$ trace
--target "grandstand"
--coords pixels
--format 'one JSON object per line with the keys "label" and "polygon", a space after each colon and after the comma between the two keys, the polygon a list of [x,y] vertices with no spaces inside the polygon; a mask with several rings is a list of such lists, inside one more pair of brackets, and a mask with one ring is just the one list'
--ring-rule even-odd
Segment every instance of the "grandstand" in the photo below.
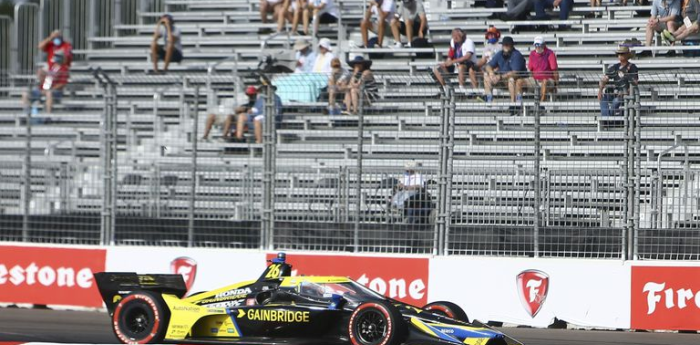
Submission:
{"label": "grandstand", "polygon": [[[380,86],[380,100],[365,106],[361,115],[325,115],[323,102],[291,102],[284,105],[284,121],[268,144],[199,141],[207,114],[257,80],[256,70],[262,52],[287,50],[299,36],[258,33],[277,24],[260,24],[257,0],[145,1],[66,2],[45,0],[40,6],[18,5],[14,29],[31,28],[41,34],[16,44],[34,45],[38,37],[60,27],[74,34],[75,58],[68,95],[55,108],[49,122],[26,126],[27,111],[19,100],[32,77],[37,60],[20,61],[36,50],[16,48],[16,62],[7,62],[0,91],[0,214],[3,224],[0,239],[84,243],[111,243],[105,235],[105,213],[116,218],[113,235],[115,243],[316,250],[542,256],[698,258],[698,167],[700,152],[697,109],[700,79],[698,59],[690,56],[696,46],[679,46],[677,57],[663,57],[669,46],[635,47],[635,51],[652,50],[657,57],[632,61],[640,67],[638,98],[628,100],[625,117],[601,119],[596,88],[605,68],[616,61],[614,51],[623,39],[643,39],[647,17],[634,15],[645,6],[606,6],[592,9],[581,0],[567,21],[504,21],[488,19],[493,12],[468,1],[425,0],[433,50],[409,49],[358,49],[364,0],[340,0],[341,23],[322,26],[318,36],[331,39],[337,56],[384,55],[372,65]],[[556,96],[538,105],[529,94],[523,112],[511,117],[506,93],[498,95],[495,105],[482,104],[462,93],[443,92],[426,71],[446,54],[452,28],[461,27],[477,44],[477,52],[488,24],[512,35],[519,50],[527,53],[534,37],[542,35],[558,56],[562,78]],[[401,178],[405,161],[418,160],[436,210],[422,224],[410,224],[391,206],[392,178]],[[164,13],[172,13],[182,34],[185,61],[172,65],[167,75],[151,75],[150,46],[154,23]],[[112,100],[115,110],[116,175],[105,169],[105,118]],[[115,83],[116,101],[107,96],[107,88],[92,75],[98,66]],[[570,25],[570,30],[539,32],[533,25]],[[106,208],[105,189],[113,188],[114,208]],[[583,18],[589,10],[602,13],[598,19]],[[78,23],[81,9],[91,13]]]}

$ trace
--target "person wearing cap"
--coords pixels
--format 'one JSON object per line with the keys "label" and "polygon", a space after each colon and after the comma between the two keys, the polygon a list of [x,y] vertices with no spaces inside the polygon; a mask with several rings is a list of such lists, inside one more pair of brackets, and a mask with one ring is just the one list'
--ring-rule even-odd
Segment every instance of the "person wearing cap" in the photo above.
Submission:
{"label": "person wearing cap", "polygon": [[353,68],[352,75],[348,84],[345,99],[345,104],[349,114],[355,115],[358,113],[360,96],[360,91],[364,83],[364,90],[365,104],[369,103],[378,99],[379,97],[378,86],[371,70],[372,61],[366,60],[361,56],[356,56],[353,60],[348,61],[348,65]]}
{"label": "person wearing cap", "polygon": [[[419,38],[424,38],[427,26],[427,18],[424,7],[423,0],[401,0],[401,5],[398,12],[400,18],[403,22],[409,48],[413,40],[414,32],[414,24],[417,19],[420,22],[418,32]],[[395,42],[395,48],[401,48],[402,46],[400,35],[402,26],[400,20],[391,20],[391,27]]]}
{"label": "person wearing cap", "polygon": [[[239,114],[237,119],[236,134],[236,139],[239,141],[244,141],[243,137],[246,127],[250,130],[252,128],[254,131],[255,142],[259,144],[262,143],[262,136],[265,117],[267,109],[266,105],[267,91],[267,85],[263,85],[258,88],[258,94],[254,105],[245,112]],[[276,93],[276,86],[271,86],[273,89],[275,126],[278,126],[282,120],[282,103],[281,99]]]}
{"label": "person wearing cap", "polygon": [[[180,29],[175,26],[175,22],[171,15],[165,13],[159,20],[156,25],[153,36],[151,46],[151,58],[154,69],[154,73],[159,73],[158,63],[159,59],[164,61],[163,71],[167,71],[171,62],[175,62],[179,63],[183,60],[181,37]],[[162,46],[157,43],[160,37],[164,37],[164,45]]]}
{"label": "person wearing cap", "polygon": [[[502,47],[499,41],[501,35],[500,30],[493,26],[489,26],[485,34],[485,38],[484,47],[482,51],[482,56],[477,62],[476,66],[476,70],[483,73],[485,69],[486,64],[492,60],[496,53],[502,50]],[[476,72],[475,75],[476,78]]]}
{"label": "person wearing cap", "polygon": [[[654,0],[651,9],[651,15],[647,23],[646,28],[645,44],[648,48],[652,46],[652,40],[654,33],[663,33],[665,29],[669,32],[675,32],[679,25],[682,24],[681,11],[681,0]],[[637,55],[640,57],[651,56],[651,51],[646,50]]]}
{"label": "person wearing cap", "polygon": [[297,64],[294,73],[312,73],[313,71],[314,64],[316,60],[316,55],[315,50],[311,49],[311,45],[308,41],[300,39],[301,40],[297,40],[293,48],[296,52],[295,58],[296,56]]}
{"label": "person wearing cap", "polygon": [[666,29],[662,32],[662,37],[672,43],[683,40],[689,36],[696,34],[700,31],[700,0],[687,0],[687,2],[683,9],[683,18],[682,20],[685,24],[673,31]]}
{"label": "person wearing cap", "polygon": [[535,19],[540,20],[551,20],[550,16],[546,13],[546,9],[550,9],[559,8],[559,20],[567,20],[571,11],[573,7],[573,0],[535,0],[534,3],[535,15]]}
{"label": "person wearing cap", "polygon": [[478,87],[475,70],[476,68],[477,60],[475,44],[471,39],[467,38],[465,33],[459,27],[452,30],[452,38],[450,42],[450,46],[447,59],[434,68],[434,74],[440,84],[444,87],[445,83],[443,75],[449,73],[454,73],[454,70],[457,69],[460,89],[465,92],[465,72],[468,71],[473,89]]}
{"label": "person wearing cap", "polygon": [[604,117],[615,115],[621,115],[619,109],[623,102],[625,96],[629,94],[630,87],[638,85],[638,70],[637,66],[629,62],[632,55],[629,47],[625,46],[619,46],[616,52],[619,62],[609,67],[599,82],[598,99],[600,101],[601,115]]}
{"label": "person wearing cap", "polygon": [[[232,114],[223,115],[209,114],[206,121],[202,140],[208,140],[211,129],[214,125],[222,127],[222,138],[226,139],[230,137],[231,128],[234,120],[234,115]],[[235,109],[233,113],[239,116],[249,111],[249,109],[253,107],[256,101],[258,90],[253,86],[247,86],[245,93],[248,99],[246,103],[241,105]]]}
{"label": "person wearing cap", "polygon": [[318,46],[319,50],[314,63],[313,70],[314,73],[319,73],[328,74],[332,72],[331,63],[332,59],[336,56],[332,53],[332,48],[330,40],[327,38],[322,38],[319,42]]}
{"label": "person wearing cap", "polygon": [[[62,98],[64,88],[68,85],[69,71],[68,60],[63,50],[56,50],[52,56],[48,69],[39,74],[38,86],[31,90],[31,92],[24,92],[22,99],[24,105],[29,106],[37,101],[41,101],[42,97],[45,98],[45,112],[48,114],[52,113],[52,109],[54,101]],[[34,107],[31,112],[36,112]]]}
{"label": "person wearing cap", "polygon": [[422,168],[422,163],[411,160],[404,163],[404,172],[403,177],[397,186],[397,191],[392,197],[391,202],[393,206],[403,210],[406,224],[423,224],[428,223],[430,213],[434,207],[430,197],[425,188],[425,181],[422,175],[418,169]]}
{"label": "person wearing cap", "polygon": [[[369,30],[377,34],[377,47],[380,48],[383,46],[383,42],[385,31],[392,23],[395,19],[396,7],[394,0],[369,0],[367,10],[364,18],[361,23],[361,28],[362,40],[365,47],[369,47]],[[372,16],[376,15],[376,22],[372,22]]]}
{"label": "person wearing cap", "polygon": [[494,86],[506,84],[510,94],[511,102],[515,102],[516,96],[516,81],[524,76],[526,72],[525,60],[521,53],[514,47],[514,40],[509,36],[505,36],[502,41],[502,50],[495,54],[491,61],[486,66],[486,74],[484,77],[485,90],[487,103],[491,103],[493,99],[492,91]]}
{"label": "person wearing cap", "polygon": [[303,32],[305,35],[309,35],[309,29],[310,17],[313,18],[314,28],[314,34],[318,36],[319,24],[325,24],[336,23],[338,20],[339,14],[333,0],[296,0],[292,6],[294,13],[292,28],[292,34],[297,34],[298,25],[300,20],[303,20]]}
{"label": "person wearing cap", "polygon": [[541,89],[540,98],[541,103],[545,101],[548,91],[555,89],[559,79],[558,64],[556,54],[546,46],[543,36],[535,37],[533,45],[535,49],[530,52],[528,63],[528,68],[531,73],[531,77],[518,79],[516,83],[516,102],[522,103],[522,94],[524,89],[532,89],[539,83]]}

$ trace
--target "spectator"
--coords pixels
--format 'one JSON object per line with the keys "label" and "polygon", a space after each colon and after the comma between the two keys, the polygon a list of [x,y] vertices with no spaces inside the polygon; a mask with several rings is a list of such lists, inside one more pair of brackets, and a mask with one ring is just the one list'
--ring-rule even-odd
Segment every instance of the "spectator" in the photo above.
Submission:
{"label": "spectator", "polygon": [[312,73],[313,71],[314,64],[316,60],[316,54],[312,48],[311,50],[311,44],[307,41],[301,39],[296,41],[294,48],[296,52],[296,58],[297,62],[296,67],[293,73]]}
{"label": "spectator", "polygon": [[586,18],[590,19],[599,17],[599,16],[598,12],[594,11],[593,9],[597,7],[600,7],[601,5],[602,0],[590,0],[590,3],[591,11],[584,16],[584,18]]}
{"label": "spectator", "polygon": [[600,102],[601,114],[603,117],[615,115],[621,115],[619,109],[624,100],[624,96],[629,94],[630,87],[638,84],[638,70],[637,66],[629,62],[631,55],[629,47],[623,46],[619,46],[616,53],[620,62],[609,67],[599,83],[598,98]]}
{"label": "spectator", "polygon": [[548,90],[554,90],[558,82],[559,78],[557,58],[555,53],[547,47],[542,36],[537,36],[533,44],[535,49],[530,52],[528,63],[528,68],[532,74],[532,78],[522,78],[517,80],[516,85],[516,101],[522,104],[522,93],[525,88],[535,88],[539,82],[541,88],[540,97],[540,101],[544,102],[546,98]]}
{"label": "spectator", "polygon": [[[368,31],[371,31],[377,34],[377,47],[380,48],[383,46],[383,41],[387,25],[391,25],[395,18],[396,7],[394,0],[369,0],[369,6],[361,23],[361,30],[363,43],[365,47],[369,47]],[[375,22],[371,21],[373,14],[376,15]]]}
{"label": "spectator", "polygon": [[535,18],[538,20],[549,20],[550,16],[544,11],[547,9],[559,8],[559,20],[566,20],[569,18],[569,14],[573,7],[573,0],[535,0],[534,2],[535,14],[536,12]]}
{"label": "spectator", "polygon": [[[495,26],[490,26],[487,30],[485,36],[485,40],[486,40],[482,54],[482,58],[477,61],[476,70],[483,72],[486,64],[491,61],[494,55],[498,52],[502,50],[501,43],[500,45],[499,41],[501,34],[499,30]],[[474,83],[474,80],[471,81]]]}
{"label": "spectator", "polygon": [[50,35],[39,43],[38,48],[43,51],[47,54],[47,58],[48,70],[49,70],[53,67],[54,61],[53,56],[58,52],[62,52],[64,59],[64,64],[69,68],[71,67],[73,58],[72,53],[72,46],[69,42],[65,41],[59,30],[54,30]]}
{"label": "spectator", "polygon": [[[661,33],[665,31],[671,32],[675,32],[682,21],[680,14],[681,12],[681,0],[654,0],[651,9],[651,15],[646,26],[646,35],[645,46],[650,47],[653,36],[655,32]],[[642,57],[652,56],[651,51],[643,51],[637,56]],[[675,52],[674,49],[668,52]]]}
{"label": "spectator", "polygon": [[[257,98],[253,106],[249,110],[238,115],[236,133],[236,138],[239,142],[244,140],[243,136],[246,128],[253,128],[254,130],[255,142],[259,144],[262,143],[262,133],[267,109],[266,104],[267,93],[266,86],[261,86],[258,90]],[[282,117],[282,103],[280,98],[274,91],[276,91],[276,86],[271,86],[273,89],[275,115],[275,125],[277,126],[281,123]]]}
{"label": "spectator", "polygon": [[[163,71],[167,72],[170,63],[175,62],[179,63],[183,60],[181,37],[180,29],[175,26],[175,22],[170,14],[165,14],[160,19],[156,25],[151,45],[151,57],[153,64],[155,73],[159,73],[158,64],[159,59],[163,59],[164,63]],[[158,44],[158,40],[161,36],[164,38],[164,45],[162,46]]]}
{"label": "spectator", "polygon": [[337,23],[339,15],[333,0],[298,0],[293,4],[294,14],[292,29],[292,33],[297,34],[298,25],[300,20],[303,20],[303,32],[305,35],[309,35],[309,19],[312,14],[314,26],[314,34],[318,36],[319,28],[319,24],[324,24]]}
{"label": "spectator", "polygon": [[462,92],[465,92],[465,72],[468,71],[473,89],[478,87],[475,70],[477,62],[476,51],[474,43],[471,39],[467,38],[464,32],[458,28],[452,30],[452,37],[446,61],[438,65],[434,70],[435,75],[439,83],[443,86],[445,85],[443,74],[450,73],[454,73],[455,66],[457,66],[459,85]]}
{"label": "spectator", "polygon": [[[289,19],[289,13],[290,0],[260,0],[260,8],[261,24],[268,24],[268,14],[272,14],[273,20],[277,20],[278,24],[277,32],[280,32],[284,29],[285,19]],[[261,29],[261,33],[267,33],[271,31],[268,29]]]}
{"label": "spectator", "polygon": [[[22,101],[25,106],[29,106],[37,101],[41,101],[42,97],[45,97],[45,113],[51,114],[54,101],[58,100],[62,97],[64,88],[68,84],[69,72],[68,60],[64,50],[57,50],[52,53],[49,63],[49,69],[40,74],[39,85],[29,93],[23,93]],[[31,112],[36,113],[35,107]]]}
{"label": "spectator", "polygon": [[508,0],[507,5],[507,11],[500,16],[502,20],[506,21],[513,20],[523,20],[527,19],[528,14],[531,12],[534,6],[534,2],[539,0]]}
{"label": "spectator", "polygon": [[332,71],[329,77],[328,85],[329,99],[329,113],[334,115],[340,112],[338,110],[336,107],[336,99],[338,95],[346,92],[350,78],[349,72],[342,68],[340,59],[336,57],[332,59],[331,64]]}
{"label": "spectator", "polygon": [[515,88],[517,80],[521,78],[526,71],[525,61],[522,55],[518,50],[514,48],[514,40],[509,36],[505,36],[502,42],[502,50],[495,54],[492,60],[486,66],[486,74],[484,79],[486,98],[486,102],[491,103],[493,99],[492,91],[494,86],[502,84],[506,84],[510,94],[511,102],[515,102],[516,92]]}
{"label": "spectator", "polygon": [[672,43],[678,40],[682,40],[691,35],[698,33],[700,28],[699,26],[700,18],[700,4],[699,0],[688,0],[683,10],[684,20],[685,25],[680,25],[680,27],[673,32],[672,32],[667,29],[663,31],[662,36]]}
{"label": "spectator", "polygon": [[348,65],[353,68],[352,76],[348,84],[348,92],[346,92],[345,101],[346,108],[350,114],[355,115],[358,113],[361,86],[364,84],[364,97],[367,102],[371,102],[379,99],[378,86],[371,70],[372,61],[366,60],[361,56],[357,56],[354,60],[348,61]]}
{"label": "spectator", "polygon": [[316,57],[313,68],[313,73],[320,73],[329,74],[332,70],[331,66],[331,62],[335,56],[332,52],[332,48],[330,40],[327,38],[323,38],[319,41],[318,48],[319,46],[319,51]]}
{"label": "spectator", "polygon": [[[231,129],[234,119],[234,114],[223,115],[209,114],[206,123],[202,140],[207,140],[212,127],[215,125],[222,127],[222,135],[223,139],[229,139]],[[257,89],[253,86],[249,86],[245,93],[248,98],[248,102],[234,109],[234,113],[239,116],[249,111],[255,104],[257,97]]]}
{"label": "spectator", "polygon": [[393,206],[403,210],[405,222],[409,224],[423,224],[428,223],[430,213],[433,209],[433,205],[430,197],[425,188],[425,181],[421,174],[417,169],[421,167],[421,164],[415,161],[407,161],[404,166],[405,170],[403,178],[396,188],[396,191],[391,201]]}
{"label": "spectator", "polygon": [[[399,10],[399,14],[402,19],[405,26],[405,32],[407,39],[407,46],[410,46],[413,41],[414,29],[414,24],[416,20],[420,21],[418,33],[419,38],[423,38],[426,31],[427,19],[423,4],[423,0],[402,0],[402,4]],[[391,22],[391,27],[394,38],[396,42],[395,45],[396,48],[401,48],[402,46],[400,35],[401,23],[398,19]]]}

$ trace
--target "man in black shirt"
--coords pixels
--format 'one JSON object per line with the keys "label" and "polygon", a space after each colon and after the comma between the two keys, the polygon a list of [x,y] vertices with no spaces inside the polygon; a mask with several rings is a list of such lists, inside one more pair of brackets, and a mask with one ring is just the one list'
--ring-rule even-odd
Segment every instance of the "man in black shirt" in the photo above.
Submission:
{"label": "man in black shirt", "polygon": [[619,46],[616,53],[620,62],[609,67],[599,83],[598,97],[600,104],[602,117],[622,114],[619,109],[624,101],[624,96],[629,94],[631,86],[638,84],[638,70],[637,66],[629,62],[632,54],[628,46]]}

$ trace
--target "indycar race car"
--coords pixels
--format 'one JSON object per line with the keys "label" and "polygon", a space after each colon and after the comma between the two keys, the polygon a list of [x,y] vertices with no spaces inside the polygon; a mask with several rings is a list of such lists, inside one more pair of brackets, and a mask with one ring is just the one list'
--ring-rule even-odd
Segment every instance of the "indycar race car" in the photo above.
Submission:
{"label": "indycar race car", "polygon": [[96,282],[112,320],[113,331],[120,342],[134,344],[177,342],[199,343],[220,342],[247,344],[333,344],[378,345],[423,344],[523,345],[514,339],[477,321],[469,321],[465,312],[458,306],[449,302],[434,302],[420,308],[385,297],[348,278],[340,277],[291,276],[291,266],[286,262],[284,253],[280,253],[257,280],[243,282],[207,292],[197,293],[185,298],[186,288],[182,275],[120,273],[104,272],[95,274]]}

